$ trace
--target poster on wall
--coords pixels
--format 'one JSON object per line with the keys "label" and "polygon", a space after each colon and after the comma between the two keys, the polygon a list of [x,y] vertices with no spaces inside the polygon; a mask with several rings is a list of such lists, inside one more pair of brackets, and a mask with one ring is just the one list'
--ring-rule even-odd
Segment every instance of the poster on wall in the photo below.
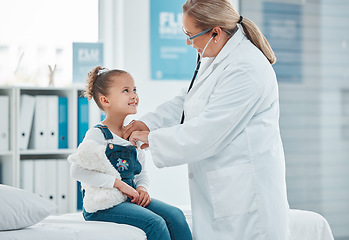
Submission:
{"label": "poster on wall", "polygon": [[190,46],[186,46],[186,36],[183,32],[182,27],[182,6],[185,2],[185,0],[173,0],[169,1],[157,0],[150,0],[150,21],[151,63],[151,78],[154,80],[190,80],[195,69],[196,61],[196,51]]}
{"label": "poster on wall", "polygon": [[263,23],[265,36],[273,49],[277,58],[277,62],[273,65],[279,82],[297,83],[302,82],[302,53],[303,55],[302,46],[303,39],[302,32],[302,6],[299,4],[282,3],[270,2],[263,2]]}
{"label": "poster on wall", "polygon": [[74,42],[73,45],[73,83],[85,83],[87,76],[88,72],[93,68],[99,65],[103,67],[103,43],[94,43],[78,42]]}

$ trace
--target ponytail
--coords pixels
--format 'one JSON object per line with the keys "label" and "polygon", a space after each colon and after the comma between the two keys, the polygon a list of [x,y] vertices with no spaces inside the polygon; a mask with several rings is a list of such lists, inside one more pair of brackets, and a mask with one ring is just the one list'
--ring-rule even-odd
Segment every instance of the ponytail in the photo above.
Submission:
{"label": "ponytail", "polygon": [[250,20],[249,19],[240,17],[240,23],[247,38],[263,53],[268,60],[269,60],[270,64],[274,64],[276,61],[276,57],[273,51],[268,42],[255,23]]}

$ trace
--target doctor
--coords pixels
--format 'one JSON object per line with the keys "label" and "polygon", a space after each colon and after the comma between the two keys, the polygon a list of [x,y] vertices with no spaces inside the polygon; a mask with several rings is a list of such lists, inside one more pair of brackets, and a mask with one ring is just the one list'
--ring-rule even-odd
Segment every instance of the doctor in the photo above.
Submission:
{"label": "doctor", "polygon": [[[286,194],[284,153],[279,130],[279,102],[277,81],[272,66],[276,59],[267,41],[253,22],[240,16],[228,0],[188,0],[183,6],[183,30],[188,37],[187,44],[195,48],[204,60],[197,76],[189,92],[185,91],[174,99],[159,106],[154,113],[150,113],[126,126],[124,136],[136,145],[138,140],[144,143],[143,148],[149,146],[154,164],[160,168],[188,164],[188,170],[193,218],[193,234],[195,240],[288,240],[288,212],[289,208]],[[180,124],[182,118],[184,124]]]}

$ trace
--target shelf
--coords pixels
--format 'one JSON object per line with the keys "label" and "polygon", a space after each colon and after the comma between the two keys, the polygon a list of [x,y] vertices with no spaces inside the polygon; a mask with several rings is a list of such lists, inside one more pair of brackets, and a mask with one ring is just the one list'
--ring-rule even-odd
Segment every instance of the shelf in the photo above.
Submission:
{"label": "shelf", "polygon": [[0,151],[0,157],[3,156],[12,156],[14,153],[11,151]]}
{"label": "shelf", "polygon": [[26,150],[20,150],[20,155],[38,155],[42,154],[47,155],[53,155],[62,154],[62,155],[66,154],[70,154],[74,152],[76,150],[74,149],[66,149],[48,150],[41,150],[33,149],[30,149]]}
{"label": "shelf", "polygon": [[36,159],[55,158],[65,158],[67,157],[74,152],[74,149],[68,149],[48,150],[39,150],[31,149],[29,150],[21,150],[20,153],[20,159]]}
{"label": "shelf", "polygon": [[[69,165],[66,159],[71,154],[76,151],[78,144],[78,136],[83,136],[85,129],[79,132],[79,105],[79,98],[84,87],[73,86],[64,88],[46,87],[0,87],[0,95],[8,96],[9,100],[9,108],[8,113],[2,112],[2,117],[8,117],[9,122],[8,131],[9,150],[0,150],[0,174],[2,183],[14,187],[21,187],[27,190],[39,193],[41,191],[46,190],[47,181],[36,181],[35,178],[44,176],[49,181],[53,183],[52,186],[58,186],[57,183],[62,183],[60,176],[64,178],[63,185],[58,189],[63,189],[68,198],[68,206],[64,205],[63,211],[75,211],[77,208],[77,190],[76,181],[69,176]],[[27,146],[38,146],[44,149],[33,149],[21,150],[20,128],[21,123],[20,119],[21,113],[21,97],[24,95],[29,95],[38,99],[44,99],[55,96],[66,99],[66,105],[60,105],[66,114],[67,118],[62,120],[67,122],[67,139],[67,144],[63,145],[68,149],[58,149],[59,143],[56,147],[55,141],[49,141],[47,146],[30,142],[34,133],[29,131],[29,141]],[[88,103],[83,110],[89,114],[83,115],[84,125],[87,121],[88,126],[93,126],[101,120],[100,111],[96,105]],[[50,123],[55,124],[55,118],[43,118],[47,115],[43,115],[42,121],[38,120],[37,124],[47,124],[50,120]],[[49,149],[52,145],[56,149]],[[46,113],[49,112],[46,104]],[[34,112],[34,122],[36,112]],[[36,126],[33,121],[32,126]],[[45,174],[49,171],[51,174]],[[40,104],[40,109],[43,109]],[[45,114],[42,110],[41,113]]]}

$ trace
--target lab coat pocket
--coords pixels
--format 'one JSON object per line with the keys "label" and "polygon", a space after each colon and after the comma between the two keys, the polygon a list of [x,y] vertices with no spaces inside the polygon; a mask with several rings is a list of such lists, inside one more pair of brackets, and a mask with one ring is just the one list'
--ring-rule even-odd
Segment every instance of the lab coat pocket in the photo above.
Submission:
{"label": "lab coat pocket", "polygon": [[241,214],[246,213],[252,211],[256,209],[254,185],[253,176],[253,169],[251,164],[248,163],[235,166],[217,170],[211,171],[207,173],[207,177],[214,213],[215,218],[219,218],[232,216]]}

